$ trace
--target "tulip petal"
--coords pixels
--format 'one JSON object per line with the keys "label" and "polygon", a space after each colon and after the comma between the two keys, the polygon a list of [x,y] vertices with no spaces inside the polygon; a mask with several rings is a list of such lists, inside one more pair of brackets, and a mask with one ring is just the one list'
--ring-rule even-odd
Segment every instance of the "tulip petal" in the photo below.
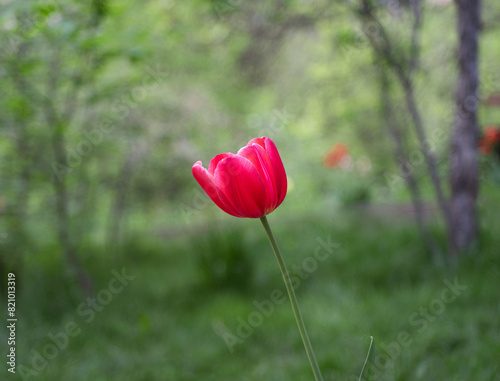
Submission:
{"label": "tulip petal", "polygon": [[276,147],[274,143],[271,139],[263,137],[262,140],[265,145],[265,149],[270,160],[273,169],[278,199],[276,206],[277,207],[282,203],[286,195],[287,189],[287,179],[285,170],[280,156]]}
{"label": "tulip petal", "polygon": [[193,175],[205,192],[216,205],[224,211],[229,214],[238,217],[242,216],[234,210],[230,205],[226,205],[224,202],[222,202],[218,194],[216,185],[213,176],[202,166],[202,162],[198,161],[193,165],[192,170]]}
{"label": "tulip petal", "polygon": [[208,168],[208,172],[212,175],[214,175],[215,170],[217,166],[220,161],[227,157],[233,156],[235,154],[228,152],[230,153],[223,153],[216,156],[211,160]]}
{"label": "tulip petal", "polygon": [[262,137],[260,138],[256,138],[252,139],[248,142],[247,146],[252,146],[250,145],[257,144],[261,146],[261,147],[265,149],[265,139],[269,139],[268,138]]}
{"label": "tulip petal", "polygon": [[214,179],[219,193],[219,197],[222,201],[233,208],[240,216],[252,218],[258,218],[266,215],[266,189],[264,182],[255,166],[247,159],[238,155],[234,155],[225,158],[219,162],[215,171]]}
{"label": "tulip petal", "polygon": [[273,169],[269,158],[266,152],[262,146],[254,142],[252,145],[244,147],[238,151],[238,155],[242,156],[249,160],[256,168],[265,184],[267,196],[266,211],[269,212],[275,209],[278,198],[274,176]]}

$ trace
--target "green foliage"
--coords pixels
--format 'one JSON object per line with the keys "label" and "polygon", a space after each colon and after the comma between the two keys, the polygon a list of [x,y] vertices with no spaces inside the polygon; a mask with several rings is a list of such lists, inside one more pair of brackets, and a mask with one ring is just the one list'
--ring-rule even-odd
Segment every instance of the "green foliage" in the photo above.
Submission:
{"label": "green foliage", "polygon": [[200,274],[201,285],[203,288],[226,289],[232,289],[238,291],[246,291],[253,284],[254,267],[254,263],[251,259],[251,253],[246,245],[243,232],[235,228],[220,231],[210,230],[197,240],[194,243],[192,252],[194,253],[197,267]]}
{"label": "green foliage", "polygon": [[[41,352],[50,341],[46,334],[60,332],[68,321],[75,321],[82,330],[37,377],[42,381],[69,378],[75,380],[98,379],[163,380],[166,376],[178,380],[212,379],[217,380],[252,379],[263,377],[274,379],[300,380],[313,377],[288,303],[276,305],[273,312],[230,352],[217,327],[222,324],[234,335],[240,325],[256,309],[254,302],[269,300],[272,289],[284,289],[274,257],[258,220],[248,225],[257,233],[243,240],[259,281],[251,284],[245,293],[236,293],[227,288],[200,288],[199,263],[188,259],[197,254],[193,249],[193,240],[201,241],[195,246],[209,250],[208,237],[196,233],[172,239],[133,237],[122,246],[119,256],[112,259],[102,250],[88,247],[90,269],[96,281],[95,295],[107,287],[112,276],[110,270],[125,268],[127,273],[136,277],[88,323],[76,311],[85,298],[67,294],[56,262],[50,266],[50,278],[33,262],[25,275],[33,280],[26,283],[18,295],[19,315],[23,320],[23,329],[18,331],[18,348],[31,348],[18,352],[18,364],[29,366],[34,350]],[[496,234],[499,223],[492,213],[485,215],[486,226],[481,251],[463,261],[456,269],[438,268],[420,255],[421,245],[412,225],[398,224],[397,228],[351,214],[338,215],[334,221],[321,215],[298,216],[301,224],[287,223],[278,210],[271,217],[277,239],[290,270],[313,254],[318,238],[328,237],[342,246],[300,283],[296,291],[306,324],[325,379],[358,379],[366,353],[370,335],[377,341],[374,364],[385,364],[377,356],[395,352],[387,367],[378,368],[376,379],[391,380],[494,379],[497,371],[495,364],[500,329],[496,311],[498,298],[496,288],[500,265],[496,248],[500,243]],[[433,301],[440,298],[447,279],[452,282],[456,279],[467,288],[440,313],[429,312],[429,319],[423,319],[420,309],[434,310]],[[404,331],[410,334],[411,343],[397,354],[398,335]],[[211,239],[214,245],[227,244],[227,235]],[[247,225],[242,220],[231,221],[227,222]],[[96,265],[98,257],[104,265]]]}

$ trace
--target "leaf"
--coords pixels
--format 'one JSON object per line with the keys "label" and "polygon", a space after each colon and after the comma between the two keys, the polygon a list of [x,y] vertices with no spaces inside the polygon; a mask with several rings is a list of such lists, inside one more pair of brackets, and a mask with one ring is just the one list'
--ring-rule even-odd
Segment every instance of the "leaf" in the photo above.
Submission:
{"label": "leaf", "polygon": [[[374,360],[374,340],[373,336],[370,336],[371,341],[365,361],[359,377],[359,381],[364,381],[363,377],[366,366],[369,361],[373,364]],[[372,381],[371,377],[370,377],[365,380],[367,381]]]}

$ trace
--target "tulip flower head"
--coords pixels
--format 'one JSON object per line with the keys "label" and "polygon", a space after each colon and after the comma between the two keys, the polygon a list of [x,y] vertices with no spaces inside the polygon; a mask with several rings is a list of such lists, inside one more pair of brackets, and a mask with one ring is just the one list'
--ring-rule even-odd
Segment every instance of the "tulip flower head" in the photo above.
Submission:
{"label": "tulip flower head", "polygon": [[338,167],[343,160],[349,157],[349,150],[347,146],[341,143],[338,143],[333,146],[324,157],[323,162],[324,166],[331,168]]}
{"label": "tulip flower head", "polygon": [[491,153],[494,148],[500,144],[500,128],[493,126],[486,126],[483,136],[479,142],[479,149],[483,154],[487,154]]}
{"label": "tulip flower head", "polygon": [[273,141],[266,137],[251,139],[247,145],[239,150],[237,154],[229,153],[223,153],[216,156],[211,160],[208,169],[204,168],[201,161],[196,162],[192,168],[193,176],[214,203],[225,212],[233,216],[243,218],[261,218],[275,210],[283,201],[286,195],[287,187],[286,173],[278,151]]}

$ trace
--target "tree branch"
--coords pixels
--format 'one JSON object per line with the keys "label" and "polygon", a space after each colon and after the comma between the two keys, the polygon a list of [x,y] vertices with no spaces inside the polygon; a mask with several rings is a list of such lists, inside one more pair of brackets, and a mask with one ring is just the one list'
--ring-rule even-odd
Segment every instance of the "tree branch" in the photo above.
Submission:
{"label": "tree branch", "polygon": [[[412,70],[405,70],[405,65],[395,56],[393,45],[385,29],[373,12],[373,6],[369,0],[361,0],[362,10],[359,12],[361,21],[365,26],[371,22],[378,26],[378,37],[368,32],[368,27],[363,29],[373,49],[381,59],[387,62],[389,66],[393,69],[400,84],[404,91],[406,105],[412,119],[413,123],[423,155],[424,155],[435,193],[437,202],[446,225],[448,229],[450,222],[448,205],[442,187],[440,178],[438,174],[436,161],[430,149],[420,113],[415,99],[412,78]],[[413,32],[414,38],[413,44],[418,47],[418,32]],[[414,23],[414,28],[419,27],[420,19]],[[418,54],[418,48],[413,48],[413,54]],[[416,56],[412,58],[416,65]]]}

